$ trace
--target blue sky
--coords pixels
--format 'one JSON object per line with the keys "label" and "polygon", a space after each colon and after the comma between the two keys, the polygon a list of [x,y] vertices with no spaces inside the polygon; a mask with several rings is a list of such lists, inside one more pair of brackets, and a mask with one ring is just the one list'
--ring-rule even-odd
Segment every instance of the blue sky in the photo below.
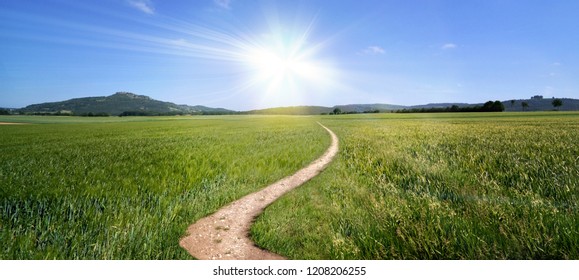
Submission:
{"label": "blue sky", "polygon": [[383,103],[411,105],[439,102],[479,102],[528,98],[533,95],[579,98],[579,17],[579,1],[440,0],[418,1],[310,0],[296,1],[217,0],[1,0],[0,8],[0,107],[21,107],[35,103],[58,101],[79,97],[110,95],[118,91],[126,91],[180,104],[202,105],[240,110],[299,105],[333,105],[359,103]]}

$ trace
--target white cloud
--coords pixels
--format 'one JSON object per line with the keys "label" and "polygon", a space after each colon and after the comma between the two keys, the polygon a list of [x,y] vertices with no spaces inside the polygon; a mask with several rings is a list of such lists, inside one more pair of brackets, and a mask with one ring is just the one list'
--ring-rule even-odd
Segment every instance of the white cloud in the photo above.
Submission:
{"label": "white cloud", "polygon": [[231,4],[232,0],[213,0],[214,3],[220,7],[226,9],[231,9]]}
{"label": "white cloud", "polygon": [[448,43],[444,44],[441,48],[442,50],[446,50],[453,49],[457,48],[457,45],[453,43]]}
{"label": "white cloud", "polygon": [[362,51],[362,54],[371,55],[380,55],[385,53],[385,50],[382,48],[378,46],[370,46],[368,47]]}
{"label": "white cloud", "polygon": [[155,14],[155,11],[151,1],[149,0],[128,0],[127,3],[134,8],[144,13],[152,15],[153,14]]}

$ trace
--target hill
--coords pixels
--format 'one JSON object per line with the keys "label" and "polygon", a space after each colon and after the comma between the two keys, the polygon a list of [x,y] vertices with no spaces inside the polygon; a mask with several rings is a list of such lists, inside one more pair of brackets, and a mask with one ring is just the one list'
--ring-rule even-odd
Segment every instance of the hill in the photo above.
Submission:
{"label": "hill", "polygon": [[279,107],[247,111],[242,114],[249,114],[270,115],[318,115],[324,113],[329,113],[334,109],[330,107],[316,106],[293,106],[289,107]]}
{"label": "hill", "polygon": [[[204,115],[213,114],[251,114],[274,115],[312,115],[329,114],[338,109],[343,113],[388,112],[405,109],[449,108],[454,105],[461,107],[483,106],[483,103],[470,104],[466,103],[432,103],[421,105],[406,106],[387,104],[357,104],[337,105],[332,107],[318,106],[303,106],[279,107],[239,112],[221,108],[215,108],[200,106],[179,105],[174,103],[156,100],[147,96],[124,92],[118,92],[112,95],[108,96],[77,98],[59,102],[53,102],[30,105],[20,109],[6,109],[0,108],[0,114],[13,114],[17,113],[28,114],[53,114],[76,115],[167,115],[189,114]],[[579,110],[579,99],[559,98],[562,102],[562,106],[555,108],[552,104],[553,98],[542,98],[542,96],[535,96],[529,99],[510,100],[502,101],[506,111],[550,111],[556,109],[562,111],[574,111]],[[522,104],[528,104],[524,108]]]}
{"label": "hill", "polygon": [[57,113],[79,115],[96,115],[100,114],[107,115],[136,114],[158,115],[187,114],[222,114],[233,113],[233,111],[221,108],[213,108],[197,105],[198,106],[178,105],[170,102],[166,102],[153,99],[147,96],[124,92],[118,92],[109,96],[93,97],[77,98],[59,102],[53,102],[30,105],[18,110],[26,114],[53,114]]}
{"label": "hill", "polygon": [[480,104],[459,103],[458,103],[431,103],[427,104],[421,105],[416,105],[404,107],[407,108],[414,109],[414,108],[418,109],[425,108],[444,108],[451,107],[455,105],[461,107],[465,107],[477,105],[482,105],[482,103]]}
{"label": "hill", "polygon": [[387,104],[350,104],[348,105],[339,105],[332,107],[334,108],[338,108],[343,112],[357,112],[359,113],[373,111],[388,112],[392,110],[396,110],[405,108],[406,106]]}
{"label": "hill", "polygon": [[316,106],[302,106],[280,107],[271,108],[242,112],[245,114],[255,114],[278,115],[311,115],[328,114],[332,112],[337,108],[344,113],[360,113],[373,111],[388,112],[392,110],[396,110],[406,108],[405,106],[386,104],[350,104],[346,105],[337,105],[332,107]]}
{"label": "hill", "polygon": [[[559,98],[562,102],[562,106],[556,108],[551,104],[555,98],[543,98],[540,96],[535,96],[529,99],[510,100],[501,101],[505,107],[505,111],[509,112],[522,111],[550,111],[554,110],[565,111],[579,111],[579,99],[565,98]],[[331,108],[328,107],[330,113],[335,108],[340,108],[342,112],[358,112],[358,113],[378,110],[381,112],[390,112],[394,110],[410,109],[447,108],[451,107],[455,105],[462,108],[467,107],[482,106],[484,102],[482,103],[432,103],[421,105],[406,106],[386,104],[363,104],[341,105],[335,106]],[[523,102],[527,104],[527,107],[523,108]]]}
{"label": "hill", "polygon": [[[548,111],[556,109],[552,104],[553,98],[539,98],[535,97],[530,99],[515,100],[503,101],[505,107],[505,111],[511,111],[509,112],[520,111]],[[575,111],[579,110],[579,99],[563,98],[559,98],[562,102],[562,106],[558,107],[557,110],[562,111]],[[522,103],[525,102],[529,105],[523,109]]]}

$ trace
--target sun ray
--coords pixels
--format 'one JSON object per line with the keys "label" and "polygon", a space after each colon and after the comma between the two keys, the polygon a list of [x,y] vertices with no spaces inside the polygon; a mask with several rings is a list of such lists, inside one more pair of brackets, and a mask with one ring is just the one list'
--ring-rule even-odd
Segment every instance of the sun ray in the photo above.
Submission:
{"label": "sun ray", "polygon": [[[26,26],[49,26],[56,30],[68,31],[50,33],[24,39],[95,48],[115,49],[132,52],[139,52],[195,58],[223,63],[228,66],[220,70],[223,79],[227,79],[234,72],[239,78],[234,79],[240,86],[230,86],[232,91],[243,95],[242,89],[248,92],[261,92],[265,96],[273,99],[297,101],[334,85],[338,71],[336,67],[326,59],[322,58],[327,42],[313,40],[316,16],[309,20],[284,23],[275,12],[265,16],[264,25],[259,28],[243,28],[239,26],[219,29],[194,24],[186,20],[158,15],[163,20],[123,18],[154,32],[139,32],[113,28],[109,26],[92,24],[85,22],[70,22],[65,19],[53,18],[41,15],[23,15],[19,18],[12,18]],[[64,37],[67,32],[72,32],[79,35],[74,37]],[[19,37],[19,34],[4,34],[10,37]],[[214,93],[228,90],[215,89]],[[11,17],[20,16],[12,13]]]}

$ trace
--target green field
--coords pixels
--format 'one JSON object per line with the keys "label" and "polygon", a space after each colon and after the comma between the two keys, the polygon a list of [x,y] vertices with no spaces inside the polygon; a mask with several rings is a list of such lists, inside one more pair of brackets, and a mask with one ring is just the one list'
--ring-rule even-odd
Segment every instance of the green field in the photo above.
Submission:
{"label": "green field", "polygon": [[549,113],[519,114],[488,114],[436,114],[343,116],[323,119],[323,123],[338,134],[341,140],[340,152],[336,161],[322,174],[268,208],[251,231],[258,245],[292,258],[305,259],[579,259],[579,144],[579,114]]}
{"label": "green field", "polygon": [[268,207],[251,231],[259,246],[295,259],[579,259],[579,215],[577,198],[579,191],[579,113],[540,113],[386,114],[299,117],[237,116],[142,118],[0,117],[0,122],[27,122],[36,124],[0,127],[0,239],[4,245],[0,253],[0,259],[181,259],[190,257],[177,244],[189,224],[230,202],[294,172],[322,154],[330,142],[328,135],[315,121],[320,121],[340,137],[340,151],[334,162],[320,175]]}
{"label": "green field", "polygon": [[69,118],[33,117],[19,118],[11,121],[58,122],[57,124],[41,124],[0,126],[0,240],[3,245],[0,251],[0,259],[178,259],[191,257],[177,244],[188,225],[231,201],[292,173],[323,153],[330,141],[326,132],[311,120],[302,118],[237,116],[212,118]]}

